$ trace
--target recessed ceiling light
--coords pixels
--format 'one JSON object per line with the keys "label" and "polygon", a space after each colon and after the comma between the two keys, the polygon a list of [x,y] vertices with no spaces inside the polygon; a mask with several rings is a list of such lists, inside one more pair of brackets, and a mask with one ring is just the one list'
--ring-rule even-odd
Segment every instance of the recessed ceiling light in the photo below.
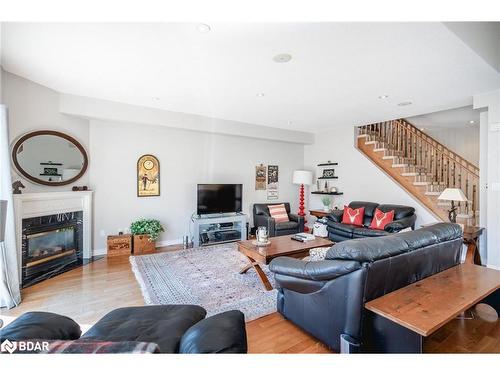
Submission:
{"label": "recessed ceiling light", "polygon": [[289,54],[283,53],[285,54],[279,54],[273,57],[273,60],[278,63],[284,63],[289,62],[292,58],[293,57]]}
{"label": "recessed ceiling light", "polygon": [[383,95],[381,95],[377,98],[382,99],[387,99],[389,96],[385,94]]}
{"label": "recessed ceiling light", "polygon": [[211,27],[210,26],[206,24],[201,23],[197,25],[197,30],[201,33],[207,33],[211,31]]}
{"label": "recessed ceiling light", "polygon": [[266,95],[263,93],[258,93],[257,96],[259,97],[263,97]]}
{"label": "recessed ceiling light", "polygon": [[152,97],[154,98],[152,99],[157,101],[161,99],[158,97]]}
{"label": "recessed ceiling light", "polygon": [[290,119],[287,123],[288,125],[292,125],[293,123]]}
{"label": "recessed ceiling light", "polygon": [[469,124],[473,124],[476,122],[474,120],[470,120],[469,123]]}
{"label": "recessed ceiling light", "polygon": [[412,102],[410,101],[406,101],[398,103],[398,106],[407,106],[412,104]]}

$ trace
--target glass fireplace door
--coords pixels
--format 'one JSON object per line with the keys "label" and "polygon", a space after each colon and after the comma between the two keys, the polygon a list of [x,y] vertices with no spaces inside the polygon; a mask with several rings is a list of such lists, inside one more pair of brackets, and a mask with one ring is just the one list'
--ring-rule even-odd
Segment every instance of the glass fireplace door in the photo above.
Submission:
{"label": "glass fireplace door", "polygon": [[26,263],[27,267],[38,265],[55,259],[74,255],[76,251],[75,240],[75,226],[67,226],[69,227],[60,228],[37,233],[30,234],[27,236],[28,244]]}

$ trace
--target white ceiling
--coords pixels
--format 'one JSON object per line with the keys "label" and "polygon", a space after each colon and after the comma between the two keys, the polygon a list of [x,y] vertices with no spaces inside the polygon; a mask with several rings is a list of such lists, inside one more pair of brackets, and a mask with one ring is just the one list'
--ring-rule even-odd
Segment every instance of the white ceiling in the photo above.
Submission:
{"label": "white ceiling", "polygon": [[[434,128],[438,129],[443,128],[454,128],[477,127],[479,126],[480,118],[480,110],[474,110],[472,106],[467,106],[459,108],[431,113],[407,118],[408,121],[417,127],[426,129],[430,128]],[[472,123],[469,121],[475,121]]]}
{"label": "white ceiling", "polygon": [[[343,125],[356,125],[470,105],[474,94],[490,91],[500,87],[500,75],[442,23],[319,23],[211,24],[211,32],[199,33],[196,24],[70,24],[4,23],[2,33],[2,64],[4,69],[61,92],[168,110],[281,128],[310,131],[324,130]],[[294,58],[288,63],[275,63],[272,58],[278,53],[290,53]],[[410,100],[414,104],[401,108],[397,103]],[[390,97],[382,100],[377,97],[384,94]]]}

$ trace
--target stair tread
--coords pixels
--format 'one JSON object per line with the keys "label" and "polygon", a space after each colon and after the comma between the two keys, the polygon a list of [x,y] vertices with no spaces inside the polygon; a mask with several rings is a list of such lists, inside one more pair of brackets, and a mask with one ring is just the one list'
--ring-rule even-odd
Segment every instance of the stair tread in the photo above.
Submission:
{"label": "stair tread", "polygon": [[437,196],[441,194],[443,192],[441,191],[437,192],[433,191],[428,191],[423,194],[431,196]]}
{"label": "stair tread", "polygon": [[[401,144],[396,142],[401,140],[401,136],[395,137],[387,137],[386,128],[397,127],[410,128],[415,126],[403,119],[386,122],[360,126],[358,131],[366,133],[357,135],[362,140],[358,143],[361,150],[361,144],[367,145],[363,151],[373,162],[395,178],[396,182],[407,189],[407,191],[419,200],[438,217],[446,221],[447,212],[451,206],[451,202],[441,201],[437,199],[449,185],[443,181],[437,181],[442,178],[447,179],[450,172],[446,165],[434,158],[439,155],[434,151],[424,151],[420,145],[420,154],[418,154],[419,148],[412,139],[403,139],[409,147],[403,145],[404,153],[400,148]],[[472,202],[470,201],[466,215],[466,205],[461,205],[457,213],[462,222],[469,221],[468,219],[477,217],[478,211],[471,213]],[[472,176],[467,177],[469,185],[478,186],[478,179],[475,169]],[[430,143],[430,148],[442,147],[438,141]],[[420,156],[432,157],[431,164],[424,160]],[[419,157],[408,157],[416,152]]]}

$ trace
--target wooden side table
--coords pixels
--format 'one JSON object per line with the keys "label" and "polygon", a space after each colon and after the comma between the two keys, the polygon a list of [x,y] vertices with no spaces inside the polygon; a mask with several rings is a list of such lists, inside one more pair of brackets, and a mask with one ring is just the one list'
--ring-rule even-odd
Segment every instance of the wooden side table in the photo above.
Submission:
{"label": "wooden side table", "polygon": [[316,210],[309,210],[310,215],[317,217],[318,219],[321,218],[328,216],[331,212],[332,211]]}
{"label": "wooden side table", "polygon": [[464,244],[467,245],[467,251],[466,256],[465,263],[480,265],[482,264],[479,249],[479,238],[485,229],[481,227],[471,226],[465,226],[463,233]]}
{"label": "wooden side table", "polygon": [[[479,249],[479,236],[483,233],[484,229],[483,227],[471,226],[464,226],[463,233],[463,242],[467,247],[465,263],[480,265],[482,265],[481,260]],[[436,224],[437,223],[433,223],[421,225],[422,228]]]}

